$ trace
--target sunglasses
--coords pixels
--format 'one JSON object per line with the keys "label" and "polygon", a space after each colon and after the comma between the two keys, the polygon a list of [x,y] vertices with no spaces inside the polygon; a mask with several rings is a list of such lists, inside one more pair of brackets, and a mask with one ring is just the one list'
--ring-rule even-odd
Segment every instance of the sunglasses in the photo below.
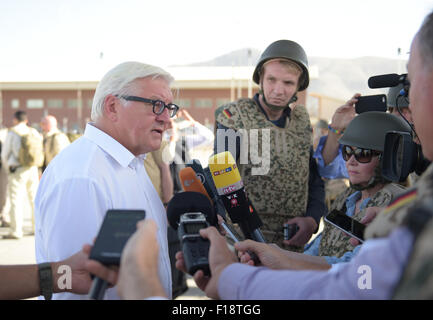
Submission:
{"label": "sunglasses", "polygon": [[342,149],[342,155],[344,160],[347,161],[351,158],[352,154],[359,163],[367,163],[371,162],[373,156],[378,156],[382,153],[381,152],[369,149],[357,148],[353,148],[349,146],[345,145],[344,145]]}

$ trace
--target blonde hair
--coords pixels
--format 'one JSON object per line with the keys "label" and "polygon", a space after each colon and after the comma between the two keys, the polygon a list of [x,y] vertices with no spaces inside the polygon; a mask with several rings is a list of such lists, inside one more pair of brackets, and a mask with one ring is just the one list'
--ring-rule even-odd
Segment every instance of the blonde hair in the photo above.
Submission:
{"label": "blonde hair", "polygon": [[291,72],[296,74],[301,75],[303,71],[301,67],[295,62],[291,60],[286,59],[276,58],[277,59],[272,59],[265,62],[262,66],[260,71],[260,75],[262,75],[264,71],[264,68],[268,63],[277,61],[278,62],[282,65],[288,68],[286,69]]}

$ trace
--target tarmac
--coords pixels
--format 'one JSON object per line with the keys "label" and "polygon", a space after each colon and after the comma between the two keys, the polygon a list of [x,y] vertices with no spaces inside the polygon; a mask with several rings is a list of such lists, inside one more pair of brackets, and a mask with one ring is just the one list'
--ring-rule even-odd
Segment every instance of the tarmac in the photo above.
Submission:
{"label": "tarmac", "polygon": [[[25,217],[24,226],[24,237],[18,240],[6,239],[2,239],[1,237],[8,234],[10,228],[4,228],[0,227],[0,265],[11,265],[32,264],[36,264],[35,251],[35,239],[33,235],[31,235],[31,221],[30,217]],[[204,300],[208,299],[202,291],[197,288],[193,279],[188,275],[187,282],[189,289],[183,294],[177,297],[176,300]],[[36,297],[30,300],[38,299]]]}

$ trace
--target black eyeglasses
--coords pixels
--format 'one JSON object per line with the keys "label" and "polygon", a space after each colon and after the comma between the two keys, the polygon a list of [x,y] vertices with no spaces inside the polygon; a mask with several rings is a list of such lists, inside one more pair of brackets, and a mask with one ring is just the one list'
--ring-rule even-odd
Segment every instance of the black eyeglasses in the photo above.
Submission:
{"label": "black eyeglasses", "polygon": [[351,158],[352,155],[354,155],[356,160],[360,163],[367,163],[371,162],[373,156],[378,156],[382,153],[381,152],[369,149],[357,148],[353,148],[349,146],[345,145],[344,145],[342,149],[342,155],[344,160],[347,161]]}
{"label": "black eyeglasses", "polygon": [[153,112],[157,115],[159,115],[163,113],[165,108],[167,108],[168,109],[170,118],[173,118],[176,114],[179,109],[177,105],[172,103],[166,104],[163,101],[159,100],[154,100],[140,97],[136,96],[120,96],[120,99],[121,98],[128,101],[134,101],[139,102],[148,103],[153,105]]}

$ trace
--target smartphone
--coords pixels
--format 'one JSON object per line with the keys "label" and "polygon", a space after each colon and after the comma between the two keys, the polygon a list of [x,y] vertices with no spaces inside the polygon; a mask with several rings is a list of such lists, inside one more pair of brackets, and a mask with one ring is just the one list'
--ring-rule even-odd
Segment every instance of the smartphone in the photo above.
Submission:
{"label": "smartphone", "polygon": [[145,218],[145,210],[123,210],[113,209],[107,211],[104,220],[98,233],[97,237],[90,253],[89,258],[100,262],[105,265],[120,265],[120,260],[123,249],[130,237],[137,229],[137,223]]}
{"label": "smartphone", "polygon": [[334,226],[348,234],[352,237],[355,238],[361,242],[364,242],[364,231],[366,227],[365,225],[348,216],[344,213],[338,210],[333,210],[324,217],[324,220]]}
{"label": "smartphone", "polygon": [[387,99],[385,94],[380,94],[378,95],[363,96],[357,97],[358,101],[355,105],[355,110],[357,114],[360,114],[364,112],[375,111],[387,112]]}

